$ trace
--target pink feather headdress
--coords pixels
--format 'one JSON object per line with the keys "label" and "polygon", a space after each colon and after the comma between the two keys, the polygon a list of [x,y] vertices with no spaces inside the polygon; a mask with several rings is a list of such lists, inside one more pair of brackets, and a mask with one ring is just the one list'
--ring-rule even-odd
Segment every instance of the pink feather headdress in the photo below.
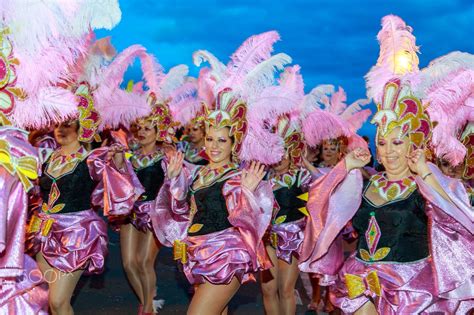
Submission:
{"label": "pink feather headdress", "polygon": [[[208,116],[216,119],[217,115],[233,117],[241,122],[234,122],[242,127],[243,134],[242,145],[238,147],[239,160],[246,161],[256,160],[266,164],[278,163],[284,152],[283,139],[271,131],[271,125],[279,115],[290,112],[294,107],[296,103],[294,99],[297,95],[294,79],[295,76],[299,76],[299,68],[286,70],[288,79],[282,78],[278,84],[274,74],[283,70],[285,65],[292,61],[288,55],[281,53],[272,56],[273,44],[281,38],[276,31],[270,31],[262,34],[251,36],[232,54],[230,62],[225,65],[209,52],[200,50],[194,53],[193,60],[198,67],[204,61],[209,62],[210,68],[203,68],[198,79],[198,97],[206,106],[209,112]],[[214,106],[220,104],[216,100],[222,90],[227,97],[231,96],[236,100],[227,102],[236,106],[245,108],[244,115],[231,115]]]}
{"label": "pink feather headdress", "polygon": [[365,77],[367,90],[367,96],[372,99],[377,103],[381,102],[385,84],[391,79],[395,77],[399,78],[408,74],[413,74],[418,72],[418,66],[419,62],[417,53],[419,49],[416,45],[416,39],[412,32],[412,28],[405,23],[400,17],[393,15],[388,15],[382,18],[382,27],[377,36],[380,46],[380,53],[376,65],[372,67]]}
{"label": "pink feather headdress", "polygon": [[73,2],[56,0],[31,2],[26,6],[18,0],[8,0],[3,2],[0,11],[3,33],[3,43],[7,35],[11,46],[13,59],[16,60],[14,70],[16,74],[15,91],[22,91],[15,96],[14,101],[9,103],[3,110],[10,111],[9,115],[14,124],[21,127],[39,128],[52,123],[59,122],[74,116],[78,114],[78,106],[82,101],[81,96],[76,96],[73,90],[65,89],[61,83],[67,78],[71,67],[77,59],[87,51],[86,35],[91,29],[104,28],[111,29],[120,19],[120,9],[116,0],[99,1],[91,5],[84,0]]}
{"label": "pink feather headdress", "polygon": [[378,35],[380,46],[380,54],[377,63],[366,76],[367,88],[367,95],[380,104],[385,101],[382,97],[387,82],[391,80],[399,80],[399,85],[411,90],[415,99],[421,100],[423,107],[431,121],[435,122],[432,132],[432,139],[430,145],[436,156],[441,157],[456,165],[463,161],[466,154],[466,148],[458,138],[467,123],[474,121],[474,56],[466,53],[454,52],[434,60],[425,68],[420,71],[418,67],[418,48],[415,44],[415,38],[412,34],[412,30],[400,17],[390,15],[382,18],[382,29]]}
{"label": "pink feather headdress", "polygon": [[337,92],[333,85],[320,85],[315,88],[305,97],[301,106],[301,121],[302,129],[306,143],[310,146],[318,146],[323,140],[336,139],[342,137],[346,137],[349,141],[349,149],[357,147],[367,147],[367,143],[356,133],[368,118],[371,114],[370,109],[361,109],[370,102],[365,99],[358,100],[349,105],[346,104],[347,97],[345,92],[340,86]]}
{"label": "pink feather headdress", "polygon": [[458,52],[453,52],[430,62],[429,66],[421,70],[417,76],[411,81],[415,94],[422,99],[427,112],[431,118],[436,124],[433,130],[433,134],[431,146],[434,151],[435,155],[448,161],[453,165],[457,165],[463,161],[466,155],[468,149],[459,136],[462,134],[466,124],[474,122],[474,55]]}

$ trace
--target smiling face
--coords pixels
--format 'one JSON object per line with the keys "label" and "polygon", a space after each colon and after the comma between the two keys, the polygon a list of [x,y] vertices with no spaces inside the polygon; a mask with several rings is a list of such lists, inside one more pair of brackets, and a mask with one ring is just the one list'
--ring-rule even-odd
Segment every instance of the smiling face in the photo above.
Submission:
{"label": "smiling face", "polygon": [[408,135],[400,138],[400,129],[399,127],[392,130],[391,132],[384,136],[379,135],[377,141],[377,151],[381,164],[385,167],[387,174],[396,176],[408,171],[409,169],[407,155],[409,154],[410,146],[410,141]]}
{"label": "smiling face", "polygon": [[232,149],[233,143],[232,139],[229,135],[230,128],[226,127],[217,129],[211,125],[206,131],[205,144],[205,151],[210,159],[210,163],[211,167],[217,167],[222,166],[231,162]]}
{"label": "smiling face", "polygon": [[79,122],[76,120],[70,120],[60,124],[54,128],[54,136],[57,143],[61,146],[66,146],[71,144],[75,142],[79,143],[78,139],[79,135],[78,133],[79,129]]}
{"label": "smiling face", "polygon": [[322,150],[322,154],[321,154],[324,164],[328,166],[332,166],[336,165],[339,161],[341,156],[340,151],[340,147],[337,141],[338,140],[330,139],[332,140],[327,140],[323,141]]}
{"label": "smiling face", "polygon": [[138,140],[138,143],[143,147],[148,145],[153,144],[156,142],[157,135],[157,131],[155,126],[152,121],[146,120],[141,120],[137,122],[136,127],[136,136]]}

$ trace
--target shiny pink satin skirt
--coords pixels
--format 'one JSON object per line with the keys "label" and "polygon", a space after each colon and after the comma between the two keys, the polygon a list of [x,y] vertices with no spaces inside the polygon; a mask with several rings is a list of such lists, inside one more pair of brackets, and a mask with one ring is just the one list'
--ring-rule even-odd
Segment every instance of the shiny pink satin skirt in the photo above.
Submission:
{"label": "shiny pink satin skirt", "polygon": [[229,284],[235,276],[241,284],[250,281],[255,281],[253,273],[258,270],[252,265],[250,255],[240,234],[236,228],[229,228],[221,231],[199,236],[190,236],[186,238],[184,242],[188,245],[187,253],[188,257],[188,261],[183,267],[186,277],[191,284],[200,284],[206,282],[219,285],[222,284]]}
{"label": "shiny pink satin skirt", "polygon": [[292,256],[299,260],[299,252],[303,241],[304,233],[304,228],[306,224],[306,218],[302,218],[302,219],[292,222],[285,223],[272,225],[271,233],[276,233],[278,240],[276,250],[276,254],[277,258],[282,260],[291,265]]}
{"label": "shiny pink satin skirt", "polygon": [[152,231],[153,233],[152,220],[151,222],[150,212],[153,208],[155,204],[154,200],[150,201],[140,202],[135,203],[134,207],[130,216],[131,218],[131,224],[138,230],[143,232]]}
{"label": "shiny pink satin skirt", "polygon": [[39,232],[32,235],[33,254],[41,251],[43,256],[50,265],[59,270],[67,273],[82,269],[88,274],[101,273],[104,267],[105,257],[108,253],[107,242],[108,242],[107,231],[107,226],[103,219],[101,219],[95,211],[91,210],[82,211],[64,214],[52,214],[48,217],[55,220],[48,235],[44,236]]}
{"label": "shiny pink satin skirt", "polygon": [[[433,312],[439,312],[439,314],[454,314],[453,309],[457,309],[458,303],[447,303],[436,296],[436,289],[432,265],[432,258],[430,257],[420,261],[409,263],[375,263],[367,264],[355,258],[355,252],[345,262],[339,274],[335,285],[331,286],[331,301],[345,313],[349,314],[353,313],[370,300],[374,303],[379,314],[429,314]],[[349,299],[344,274],[350,274],[365,277],[370,271],[376,271],[379,279],[382,294],[378,296],[367,288],[365,293],[352,299]]]}
{"label": "shiny pink satin skirt", "polygon": [[35,314],[48,315],[48,293],[47,284],[42,281],[41,273],[33,259],[25,254],[24,261],[24,270],[23,275],[12,279],[0,279],[1,283],[0,288],[0,314]]}

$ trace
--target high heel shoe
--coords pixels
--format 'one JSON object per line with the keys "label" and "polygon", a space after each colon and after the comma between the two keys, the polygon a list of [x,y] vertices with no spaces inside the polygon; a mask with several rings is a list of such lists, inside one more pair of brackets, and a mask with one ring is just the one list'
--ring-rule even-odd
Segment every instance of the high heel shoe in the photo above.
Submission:
{"label": "high heel shoe", "polygon": [[143,311],[143,305],[141,304],[139,304],[138,311],[137,315],[143,315],[144,314]]}

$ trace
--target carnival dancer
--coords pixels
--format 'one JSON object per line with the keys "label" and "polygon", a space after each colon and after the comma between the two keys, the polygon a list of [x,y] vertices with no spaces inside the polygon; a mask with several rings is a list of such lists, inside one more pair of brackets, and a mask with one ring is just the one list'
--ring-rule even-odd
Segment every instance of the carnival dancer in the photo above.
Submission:
{"label": "carnival dancer", "polygon": [[[120,240],[123,265],[130,283],[139,300],[139,314],[154,314],[158,305],[154,305],[154,298],[156,294],[156,284],[155,261],[158,254],[160,245],[154,234],[150,214],[153,208],[159,191],[164,181],[166,170],[165,153],[173,150],[173,146],[176,142],[175,131],[177,124],[171,115],[169,104],[174,104],[173,96],[181,101],[187,97],[180,92],[181,88],[188,92],[196,85],[186,83],[188,68],[184,65],[179,65],[169,70],[168,74],[144,71],[144,73],[152,73],[153,78],[145,75],[146,84],[150,84],[150,91],[146,93],[139,86],[134,88],[130,93],[148,94],[147,102],[150,107],[151,114],[140,118],[134,123],[136,130],[135,134],[139,147],[131,153],[130,161],[137,176],[145,191],[135,204],[132,213],[120,228]],[[140,55],[143,64],[152,64],[154,69],[159,69],[160,67],[151,55]],[[149,83],[155,81],[155,85]],[[159,91],[156,95],[153,91]]]}
{"label": "carnival dancer", "polygon": [[[316,87],[305,97],[312,101],[306,105],[301,116],[301,121],[302,129],[305,141],[309,146],[316,146],[321,144],[321,163],[316,167],[303,158],[304,166],[312,173],[313,180],[329,172],[344,156],[347,150],[360,145],[367,147],[366,142],[356,134],[357,130],[363,125],[371,113],[370,109],[363,109],[363,106],[368,104],[368,100],[360,99],[350,104],[346,104],[347,97],[345,92],[341,87],[336,91],[334,86],[330,85],[320,85]],[[312,300],[308,307],[310,309],[330,312],[334,311],[334,307],[330,301],[328,289],[323,299],[321,303],[321,290],[320,286],[327,287],[329,284],[324,276],[325,272],[313,269],[310,273],[309,278],[313,292],[311,294]],[[351,229],[349,225],[345,232],[345,239],[351,242]]]}
{"label": "carnival dancer", "polygon": [[[311,214],[311,219],[303,247],[303,261],[300,266],[305,269],[312,269],[330,261],[334,266],[343,266],[334,281],[332,289],[332,301],[346,313],[370,313],[391,314],[442,311],[452,313],[467,305],[462,301],[473,298],[463,288],[472,287],[472,258],[469,253],[473,238],[473,225],[466,193],[462,186],[445,177],[435,166],[426,163],[422,148],[430,136],[431,124],[419,100],[413,97],[406,87],[402,87],[399,80],[392,80],[386,86],[382,104],[373,120],[378,124],[377,141],[378,158],[387,171],[375,175],[368,181],[363,183],[360,173],[353,169],[362,167],[371,160],[367,150],[355,149],[329,173],[321,178],[311,187],[308,208]],[[358,235],[358,248],[345,262],[341,252],[341,231],[350,220]],[[448,263],[451,267],[456,263],[456,270],[464,270],[465,274],[446,272]],[[457,231],[455,239],[451,238],[449,231]],[[319,212],[312,212],[319,206]]]}
{"label": "carnival dancer", "polygon": [[295,314],[296,310],[295,291],[295,286],[299,275],[298,262],[300,247],[303,240],[303,232],[306,222],[306,215],[305,202],[302,197],[312,179],[312,175],[303,165],[301,156],[304,151],[303,135],[298,131],[295,121],[291,121],[289,116],[281,116],[276,127],[285,142],[286,154],[280,162],[272,166],[268,178],[271,183],[277,205],[268,239],[266,246],[267,252],[274,266],[268,270],[261,271],[261,284],[265,309],[266,314]]}

